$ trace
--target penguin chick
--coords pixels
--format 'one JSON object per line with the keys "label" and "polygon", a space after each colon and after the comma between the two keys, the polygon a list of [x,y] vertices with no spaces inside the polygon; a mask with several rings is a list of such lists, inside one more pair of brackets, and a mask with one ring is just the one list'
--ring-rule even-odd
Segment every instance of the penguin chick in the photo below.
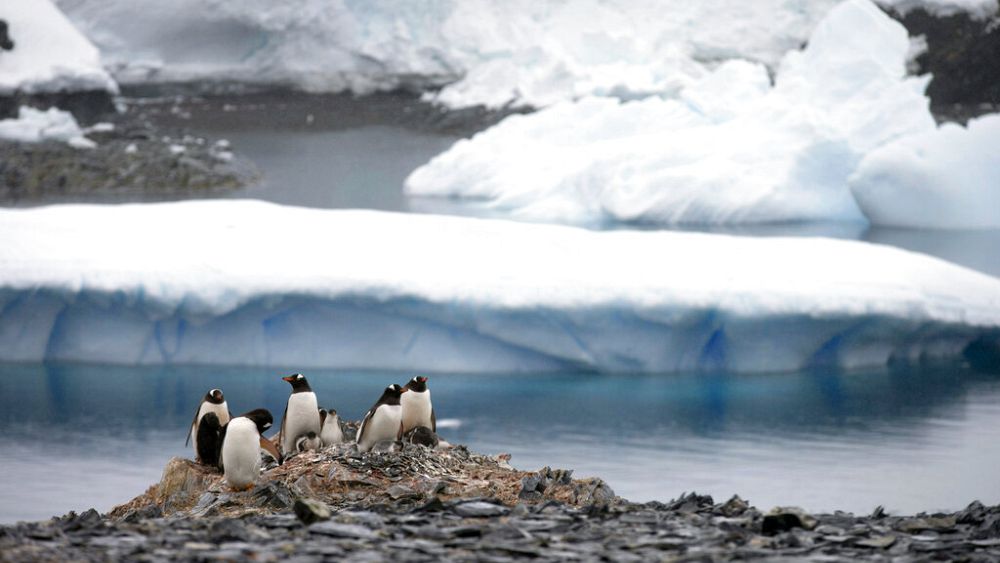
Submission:
{"label": "penguin chick", "polygon": [[287,402],[279,433],[279,443],[282,452],[291,453],[296,451],[296,439],[311,432],[320,435],[320,419],[316,395],[312,390],[306,378],[300,373],[281,378],[292,385],[292,391]]}
{"label": "penguin chick", "polygon": [[197,460],[201,461],[197,456],[199,455],[198,440],[198,435],[199,425],[204,415],[211,412],[217,416],[220,427],[226,425],[229,421],[231,417],[228,407],[221,389],[210,389],[203,398],[194,416],[185,444],[185,446],[193,439],[193,447]]}
{"label": "penguin chick", "polygon": [[363,420],[358,432],[356,441],[361,452],[370,451],[377,442],[385,440],[398,440],[402,434],[400,398],[407,390],[396,384],[392,384],[385,389],[381,397],[367,413]]}
{"label": "penguin chick", "polygon": [[256,409],[229,421],[225,428],[221,452],[221,460],[226,480],[230,487],[237,490],[245,490],[251,488],[256,482],[260,474],[261,460],[261,448],[265,448],[280,462],[281,456],[270,442],[262,437],[262,433],[271,427],[273,419],[269,411],[262,409]]}
{"label": "penguin chick", "polygon": [[307,451],[317,451],[322,448],[322,443],[318,435],[312,431],[296,439],[296,451],[300,453]]}
{"label": "penguin chick", "polygon": [[404,433],[421,426],[429,428],[432,432],[436,432],[436,419],[431,400],[431,394],[427,384],[428,377],[418,376],[412,378],[404,387],[409,391],[401,397],[402,420]]}
{"label": "penguin chick", "polygon": [[212,412],[208,412],[203,416],[199,422],[196,438],[197,454],[197,461],[205,465],[214,466],[218,466],[222,443],[221,436],[222,426],[216,413]]}
{"label": "penguin chick", "polygon": [[403,434],[403,442],[412,444],[425,446],[432,449],[436,448],[439,443],[439,438],[430,428],[423,426],[418,426]]}
{"label": "penguin chick", "polygon": [[320,437],[323,447],[328,447],[345,441],[343,432],[340,424],[340,420],[336,410],[330,409],[329,411],[320,407],[319,411],[321,428],[320,433]]}

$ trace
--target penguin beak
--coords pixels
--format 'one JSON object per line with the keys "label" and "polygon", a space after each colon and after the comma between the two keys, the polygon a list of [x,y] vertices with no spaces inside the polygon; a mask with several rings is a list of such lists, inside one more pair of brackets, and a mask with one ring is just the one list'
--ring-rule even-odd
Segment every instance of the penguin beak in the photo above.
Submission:
{"label": "penguin beak", "polygon": [[428,379],[427,377],[418,377],[417,380],[421,383],[426,383]]}
{"label": "penguin beak", "polygon": [[400,390],[400,394],[404,393],[409,391],[409,389],[404,387]]}
{"label": "penguin beak", "polygon": [[293,376],[285,376],[287,377],[282,377],[282,380],[287,382],[292,383],[295,379],[295,377]]}

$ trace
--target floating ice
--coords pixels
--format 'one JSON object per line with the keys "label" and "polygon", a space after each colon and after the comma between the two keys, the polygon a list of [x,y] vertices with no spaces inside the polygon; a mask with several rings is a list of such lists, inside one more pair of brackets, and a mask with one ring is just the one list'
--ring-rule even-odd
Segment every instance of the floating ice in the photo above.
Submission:
{"label": "floating ice", "polygon": [[985,19],[998,13],[998,0],[878,0],[879,5],[886,9],[894,10],[900,13],[905,14],[916,9],[922,9],[935,16],[949,16],[961,13],[968,13],[972,18]]}
{"label": "floating ice", "polygon": [[848,188],[847,179],[866,152],[896,138],[935,129],[923,92],[927,79],[903,76],[909,43],[905,29],[866,0],[850,0],[839,5],[818,24],[805,50],[789,53],[782,62],[772,89],[762,65],[732,60],[680,93],[679,100],[652,98],[627,104],[601,97],[559,104],[531,115],[510,117],[496,126],[456,145],[413,173],[405,183],[409,195],[446,196],[485,199],[493,207],[524,219],[578,223],[613,221],[676,223],[748,223],[819,220],[865,221]]}
{"label": "floating ice", "polygon": [[955,124],[945,124],[936,130],[899,139],[869,153],[851,178],[851,188],[864,213],[874,222],[883,225],[953,229],[1000,229],[1000,115],[995,114],[969,121],[967,129]]}
{"label": "floating ice", "polygon": [[4,0],[0,5],[0,18],[7,21],[14,48],[10,51],[0,51],[0,95],[9,95],[18,91],[27,93],[98,90],[117,92],[117,86],[106,71],[102,68],[98,51],[49,0]]}
{"label": "floating ice", "polygon": [[53,108],[43,111],[28,107],[22,105],[19,109],[19,117],[15,119],[8,119],[0,120],[0,140],[8,140],[18,142],[36,143],[51,140],[65,142],[77,148],[92,148],[96,146],[94,142],[84,136],[84,132],[70,113]]}
{"label": "floating ice", "polygon": [[452,217],[296,208],[251,201],[196,201],[166,204],[107,206],[58,206],[0,213],[0,361],[66,360],[142,364],[173,363],[240,364],[492,372],[578,370],[662,372],[725,369],[740,371],[792,370],[820,365],[852,367],[959,357],[970,342],[1000,330],[1000,280],[922,255],[865,243],[812,238],[750,238],[679,232],[597,232],[569,227]]}

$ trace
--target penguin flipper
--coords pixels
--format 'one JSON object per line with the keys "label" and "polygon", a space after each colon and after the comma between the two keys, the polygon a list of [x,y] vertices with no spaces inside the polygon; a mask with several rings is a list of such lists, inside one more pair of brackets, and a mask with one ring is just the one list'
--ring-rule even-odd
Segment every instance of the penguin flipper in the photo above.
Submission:
{"label": "penguin flipper", "polygon": [[228,421],[227,424],[222,426],[219,432],[219,437],[217,447],[218,447],[217,466],[220,471],[224,472],[224,467],[222,455],[222,448],[224,444],[228,427]]}
{"label": "penguin flipper", "polygon": [[404,428],[402,421],[401,420],[397,433],[396,440],[398,441],[402,440]]}
{"label": "penguin flipper", "polygon": [[376,409],[377,405],[371,408],[366,414],[361,424],[357,433],[356,439],[356,443],[360,444],[362,440],[367,424],[373,416]]}
{"label": "penguin flipper", "polygon": [[290,396],[288,401],[286,401],[286,405],[284,410],[278,435],[278,444],[281,450],[284,450],[284,437],[286,429],[286,422],[288,406],[288,402],[290,401]]}
{"label": "penguin flipper", "polygon": [[194,414],[185,443],[185,447],[187,447],[193,434],[195,434],[198,421],[198,416],[201,411],[202,404],[204,403],[204,398],[199,404]]}
{"label": "penguin flipper", "polygon": [[436,433],[436,418],[435,413],[432,406],[431,411],[431,430]]}
{"label": "penguin flipper", "polygon": [[259,440],[260,447],[269,453],[278,463],[280,466],[283,462],[283,457],[279,452],[276,446],[269,440],[260,435]]}

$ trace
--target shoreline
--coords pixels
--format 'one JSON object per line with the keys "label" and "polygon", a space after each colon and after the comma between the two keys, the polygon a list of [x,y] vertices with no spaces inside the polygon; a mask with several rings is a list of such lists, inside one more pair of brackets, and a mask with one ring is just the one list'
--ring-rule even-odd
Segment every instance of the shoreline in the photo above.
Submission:
{"label": "shoreline", "polygon": [[219,473],[178,457],[167,463],[162,480],[140,496],[102,516],[93,509],[43,521],[0,526],[0,561],[74,560],[190,560],[231,559],[280,560],[291,556],[307,561],[333,558],[427,560],[509,560],[527,558],[542,560],[646,560],[656,558],[705,561],[755,559],[911,561],[917,559],[991,561],[1000,558],[1000,505],[988,507],[976,502],[955,513],[890,516],[878,508],[869,516],[856,516],[848,513],[810,514],[790,506],[765,512],[734,496],[723,503],[693,492],[667,502],[634,503],[616,496],[600,478],[572,479],[572,471],[544,468],[537,472],[518,471],[508,465],[509,456],[478,455],[461,446],[437,451],[410,444],[363,454],[350,444],[294,456],[283,465],[267,468],[257,486],[247,492],[228,492]]}

